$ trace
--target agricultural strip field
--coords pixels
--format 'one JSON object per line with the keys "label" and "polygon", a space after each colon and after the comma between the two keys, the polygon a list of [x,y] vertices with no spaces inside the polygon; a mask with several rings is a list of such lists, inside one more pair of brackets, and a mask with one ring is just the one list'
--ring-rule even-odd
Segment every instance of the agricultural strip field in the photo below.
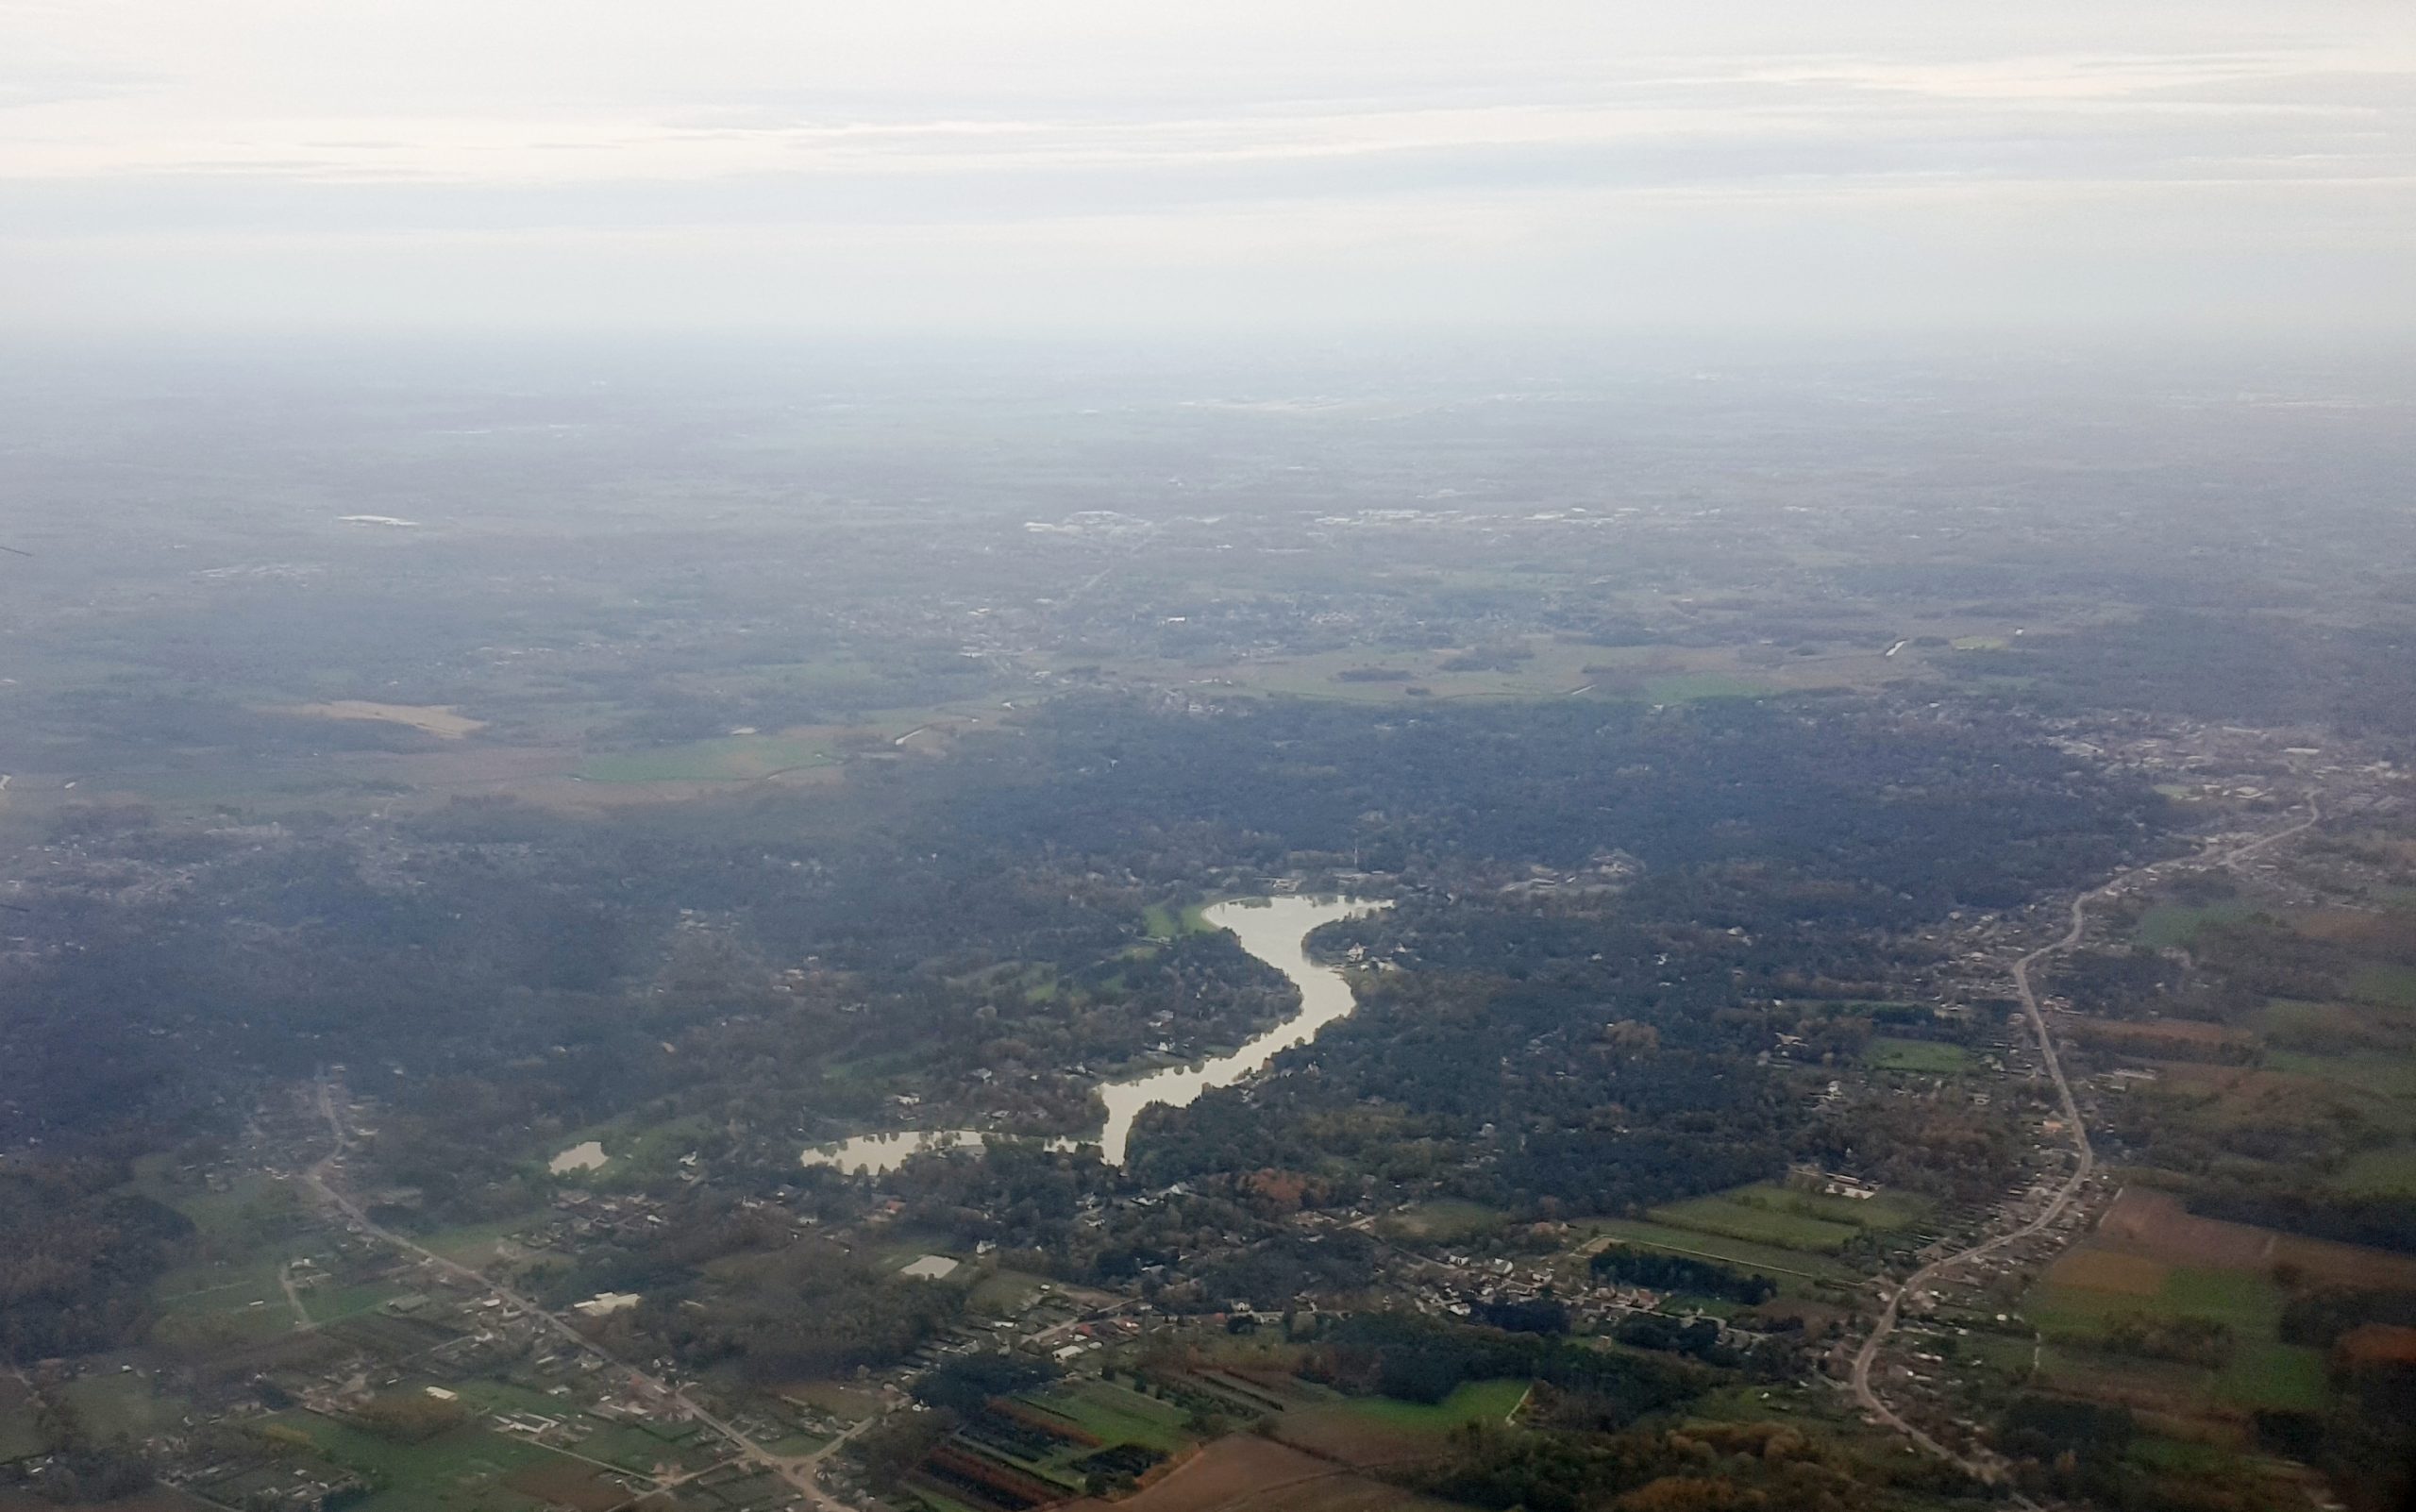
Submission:
{"label": "agricultural strip field", "polygon": [[2403,1288],[2416,1284],[2416,1259],[2190,1215],[2170,1194],[2130,1187],[2122,1193],[2089,1240],[2056,1262],[2023,1300],[2020,1310],[2045,1341],[2040,1362],[2046,1385],[2142,1410],[2228,1420],[2257,1408],[2321,1409],[2330,1394],[2321,1352],[2282,1341],[2276,1329],[2290,1296],[2273,1276],[2276,1267],[2290,1265],[2320,1284]]}
{"label": "agricultural strip field", "polygon": [[1782,1280],[1787,1279],[1851,1285],[1859,1279],[1858,1273],[1823,1254],[1751,1242],[1730,1236],[1648,1221],[1606,1219],[1590,1222],[1590,1232],[1617,1242],[1715,1260]]}
{"label": "agricultural strip field", "polygon": [[1456,1512],[1451,1505],[1339,1468],[1297,1449],[1254,1435],[1239,1434],[1222,1438],[1134,1496],[1113,1503],[1087,1499],[1067,1504],[1070,1512]]}
{"label": "agricultural strip field", "polygon": [[981,1409],[965,1411],[953,1434],[923,1455],[908,1483],[914,1495],[934,1506],[1055,1504],[1104,1479],[1132,1483],[1157,1470],[1192,1440],[1184,1432],[1185,1409],[1103,1381],[1066,1382],[1049,1390],[991,1401]]}
{"label": "agricultural strip field", "polygon": [[1168,1403],[1106,1381],[1090,1381],[1032,1397],[1034,1404],[1060,1413],[1106,1444],[1124,1442],[1135,1443],[1171,1453],[1183,1442],[1183,1410]]}

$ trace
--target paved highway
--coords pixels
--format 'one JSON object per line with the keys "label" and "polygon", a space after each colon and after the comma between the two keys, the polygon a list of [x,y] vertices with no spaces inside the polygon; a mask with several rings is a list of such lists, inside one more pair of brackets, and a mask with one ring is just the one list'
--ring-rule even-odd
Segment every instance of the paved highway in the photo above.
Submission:
{"label": "paved highway", "polygon": [[[1909,1422],[1883,1401],[1871,1385],[1871,1375],[1880,1351],[1898,1323],[1901,1304],[1949,1270],[2037,1235],[2053,1226],[2069,1209],[2095,1168],[2094,1151],[2031,981],[2031,968],[2040,961],[2074,949],[2085,936],[2088,904],[2165,867],[2180,864],[2229,865],[2312,827],[2322,819],[2319,805],[2310,798],[2307,818],[2219,853],[2192,858],[2187,863],[2163,862],[2127,871],[2072,900],[2069,930],[2056,940],[2022,955],[2011,969],[2017,995],[2035,1030],[2043,1065],[2054,1084],[2076,1151],[2073,1168],[2040,1213],[2025,1224],[1933,1262],[1914,1273],[1892,1295],[1854,1359],[1850,1386],[1862,1409],[1902,1433],[1925,1451],[1953,1462],[1979,1480],[1995,1481],[1996,1467],[1957,1453]],[[2018,1496],[2014,1499],[2026,1507],[2034,1504]]]}

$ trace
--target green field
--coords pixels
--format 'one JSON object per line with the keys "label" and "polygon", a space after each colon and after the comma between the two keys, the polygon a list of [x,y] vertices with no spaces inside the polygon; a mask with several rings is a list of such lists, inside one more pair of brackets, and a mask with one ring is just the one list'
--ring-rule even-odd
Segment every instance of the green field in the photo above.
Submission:
{"label": "green field", "polygon": [[603,783],[749,781],[781,771],[835,764],[837,760],[824,740],[772,736],[730,736],[639,750],[592,754],[582,759],[575,772],[582,781]]}
{"label": "green field", "polygon": [[1637,1220],[1605,1219],[1589,1223],[1591,1232],[1617,1241],[1718,1260],[1777,1278],[1792,1277],[1803,1280],[1851,1284],[1859,1278],[1856,1272],[1820,1254],[1760,1244],[1720,1235]]}
{"label": "green field", "polygon": [[1865,1048],[1865,1063],[1877,1069],[1936,1075],[1956,1074],[1969,1068],[1974,1061],[1970,1051],[1959,1046],[1938,1042],[1875,1035]]}
{"label": "green field", "polygon": [[2347,989],[2348,995],[2361,1000],[2396,1008],[2416,1008],[2416,966],[2376,963],[2361,967],[2351,976]]}
{"label": "green field", "polygon": [[158,1332],[162,1340],[260,1342],[293,1331],[295,1320],[277,1279],[285,1261],[270,1252],[238,1263],[181,1267],[162,1276],[154,1290],[164,1315]]}
{"label": "green field", "polygon": [[2333,1189],[2351,1196],[2416,1196],[2416,1147],[2394,1145],[2357,1152],[2331,1180]]}
{"label": "green field", "polygon": [[2245,1408],[2321,1409],[2330,1397],[2324,1356],[2319,1350],[2273,1342],[2240,1343],[2228,1365],[2217,1377],[2215,1390],[2220,1400]]}
{"label": "green field", "polygon": [[2144,1437],[2133,1444],[2127,1453],[2132,1460],[2154,1470],[2187,1473],[2203,1472],[2223,1467],[2229,1457],[2223,1450],[2216,1446],[2165,1437]]}
{"label": "green field", "polygon": [[1767,1204],[1726,1194],[1656,1207],[1647,1214],[1653,1221],[1675,1229],[1815,1254],[1835,1254],[1862,1232],[1860,1227],[1774,1203]]}
{"label": "green field", "polygon": [[11,1376],[0,1376],[0,1465],[39,1453],[42,1447],[42,1439],[34,1420],[33,1398],[25,1386]]}
{"label": "green field", "polygon": [[2372,1051],[2324,1056],[2284,1050],[2268,1052],[2264,1067],[2270,1070],[2304,1076],[2385,1099],[2416,1099],[2416,1061],[2402,1055]]}
{"label": "green field", "polygon": [[673,1442],[630,1423],[610,1423],[594,1431],[578,1446],[579,1453],[640,1473],[651,1473],[657,1465],[674,1465],[684,1470],[701,1470],[723,1458],[714,1446],[696,1447],[689,1444]]}
{"label": "green field", "polygon": [[448,1388],[457,1392],[465,1405],[480,1412],[524,1411],[548,1417],[562,1418],[582,1416],[579,1409],[570,1401],[550,1396],[539,1389],[509,1381],[482,1378],[449,1380]]}
{"label": "green field", "polygon": [[1517,1378],[1464,1383],[1440,1403],[1418,1403],[1382,1397],[1351,1399],[1344,1410],[1391,1428],[1439,1435],[1473,1423],[1499,1425],[1506,1421],[1527,1397],[1531,1383]]}
{"label": "green field", "polygon": [[836,1381],[823,1380],[784,1384],[776,1389],[776,1395],[801,1403],[847,1423],[853,1423],[876,1415],[881,1410],[881,1399],[877,1390]]}
{"label": "green field", "polygon": [[[326,1239],[292,1184],[259,1173],[238,1177],[222,1191],[179,1180],[162,1157],[137,1163],[131,1188],[185,1214],[196,1227],[198,1259],[162,1274],[152,1289],[161,1314],[153,1337],[161,1345],[189,1353],[214,1353],[229,1346],[265,1342],[292,1334],[297,1321],[278,1280],[289,1260],[323,1252]],[[336,1292],[306,1293],[306,1308],[313,1295],[327,1297],[330,1316],[342,1315]]]}
{"label": "green field", "polygon": [[1724,1195],[1732,1201],[1778,1209],[1877,1232],[1891,1232],[1921,1228],[1934,1217],[1934,1205],[1926,1199],[1888,1190],[1867,1199],[1829,1195],[1772,1183],[1761,1183],[1734,1190]]}
{"label": "green field", "polygon": [[271,1424],[302,1436],[322,1456],[368,1476],[378,1490],[355,1506],[373,1512],[516,1512],[541,1504],[499,1485],[500,1477],[516,1467],[548,1456],[550,1452],[532,1444],[496,1435],[472,1423],[413,1445],[392,1442],[342,1422],[306,1413],[291,1411],[268,1420]]}
{"label": "green field", "polygon": [[1159,940],[1171,940],[1185,934],[1215,932],[1216,927],[1207,922],[1203,916],[1208,903],[1200,902],[1176,907],[1162,903],[1149,904],[1144,911],[1144,929],[1149,937]]}
{"label": "green field", "polygon": [[381,1280],[355,1285],[303,1289],[302,1296],[305,1307],[314,1323],[327,1323],[372,1312],[387,1301],[403,1294],[406,1288],[397,1281]]}
{"label": "green field", "polygon": [[104,1439],[120,1438],[139,1439],[178,1430],[191,1405],[182,1397],[161,1389],[151,1376],[139,1372],[109,1370],[71,1382],[60,1392],[95,1436]]}
{"label": "green field", "polygon": [[1932,1216],[1929,1203],[1887,1192],[1867,1200],[1827,1195],[1773,1183],[1757,1183],[1720,1193],[1657,1207],[1648,1212],[1649,1222],[1602,1221],[1591,1225],[1593,1231],[1619,1240],[1713,1258],[1773,1275],[1827,1281],[1848,1279],[1854,1273],[1828,1259],[1864,1233],[1891,1233],[1920,1228]]}
{"label": "green field", "polygon": [[2108,1319],[2130,1313],[2193,1317],[2225,1322],[2242,1342],[2257,1336],[2271,1338],[2285,1302],[2279,1286],[2259,1273],[2209,1268],[2178,1267],[2172,1269],[2156,1294],[2141,1295],[2043,1283],[2023,1299],[2022,1313],[2044,1336],[2084,1342],[2095,1336]]}
{"label": "green field", "polygon": [[2049,1342],[2091,1352],[2109,1320],[2129,1314],[2199,1318],[2228,1324],[2234,1340],[2230,1356],[2220,1369],[2092,1354],[2066,1361],[2070,1373],[2086,1374],[2089,1358],[2121,1359],[2123,1371],[2169,1378],[2175,1387],[2210,1403],[2240,1407],[2314,1407],[2328,1397],[2324,1366],[2319,1351],[2280,1343],[2274,1331],[2286,1301],[2284,1291],[2263,1273],[2180,1266],[2171,1271],[2156,1293],[2145,1296],[2045,1283],[2023,1299],[2022,1313]]}
{"label": "green field", "polygon": [[498,1257],[497,1247],[500,1241],[529,1223],[533,1215],[523,1215],[519,1217],[455,1226],[440,1230],[421,1240],[425,1248],[454,1263],[478,1268],[491,1264]]}
{"label": "green field", "polygon": [[1016,1316],[1037,1297],[1046,1284],[1041,1278],[1013,1270],[1001,1269],[982,1276],[975,1282],[965,1301],[968,1310],[992,1317],[1010,1318]]}
{"label": "green field", "polygon": [[2134,932],[2139,943],[2153,949],[2186,945],[2202,930],[2211,925],[2246,916],[2252,911],[2250,904],[2237,899],[2196,906],[2168,903],[2153,906],[2142,915]]}
{"label": "green field", "polygon": [[1691,673],[1654,678],[1646,681],[1644,698],[1659,705],[1720,698],[1765,697],[1778,690],[1770,685],[1719,673]]}

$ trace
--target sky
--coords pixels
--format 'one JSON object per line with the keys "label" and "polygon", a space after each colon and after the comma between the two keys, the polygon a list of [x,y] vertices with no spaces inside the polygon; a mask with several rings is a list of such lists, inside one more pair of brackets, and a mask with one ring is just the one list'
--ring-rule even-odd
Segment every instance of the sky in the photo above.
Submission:
{"label": "sky", "polygon": [[2401,0],[1660,1],[1216,0],[0,0],[0,332],[404,331],[1253,332],[1299,328],[2277,334],[2416,331],[2416,6]]}

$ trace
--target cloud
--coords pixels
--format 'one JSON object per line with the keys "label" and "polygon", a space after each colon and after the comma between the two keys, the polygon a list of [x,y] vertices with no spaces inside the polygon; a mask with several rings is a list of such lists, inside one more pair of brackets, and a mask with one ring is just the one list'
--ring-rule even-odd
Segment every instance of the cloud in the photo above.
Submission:
{"label": "cloud", "polygon": [[[48,280],[19,318],[275,318],[389,322],[528,318],[654,321],[735,319],[746,304],[799,323],[864,315],[1016,323],[1039,310],[1146,323],[1153,304],[1237,319],[1287,319],[1349,309],[1359,318],[1642,318],[1674,311],[1821,319],[1847,308],[1946,321],[1959,299],[2000,317],[2101,321],[2190,290],[2206,319],[2338,318],[2343,291],[2357,291],[2377,321],[2416,319],[2416,294],[2370,276],[2375,256],[2416,251],[2416,48],[2378,8],[2318,2],[2292,8],[2287,31],[2266,8],[2212,0],[1964,15],[1876,0],[1813,8],[1741,3],[1710,17],[1578,4],[1152,7],[923,3],[808,7],[725,0],[681,29],[631,0],[328,8],[297,0],[92,0],[0,8],[40,64],[1,76],[0,278]],[[1857,266],[1901,266],[1896,301],[1854,282]]]}

